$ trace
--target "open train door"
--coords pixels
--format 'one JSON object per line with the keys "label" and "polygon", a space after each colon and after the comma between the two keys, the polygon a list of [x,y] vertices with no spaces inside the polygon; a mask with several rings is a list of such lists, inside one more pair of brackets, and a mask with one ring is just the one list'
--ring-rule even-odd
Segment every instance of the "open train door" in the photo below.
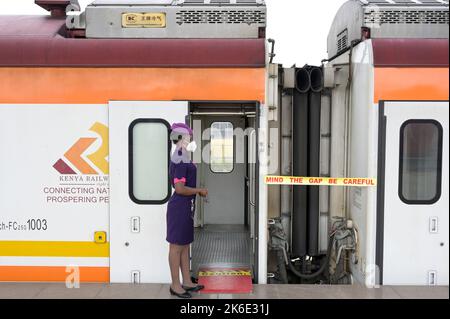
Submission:
{"label": "open train door", "polygon": [[449,285],[449,197],[448,191],[449,183],[449,105],[448,101],[388,101],[380,103],[380,180],[379,191],[377,263],[381,268],[381,277],[383,285]]}
{"label": "open train door", "polygon": [[168,170],[172,148],[170,140],[170,125],[175,122],[185,122],[188,111],[188,102],[149,102],[111,101],[109,105],[110,145],[110,277],[111,283],[170,283],[170,273],[167,260],[168,253],[168,245],[166,241],[166,211],[167,203],[173,192],[169,181]]}

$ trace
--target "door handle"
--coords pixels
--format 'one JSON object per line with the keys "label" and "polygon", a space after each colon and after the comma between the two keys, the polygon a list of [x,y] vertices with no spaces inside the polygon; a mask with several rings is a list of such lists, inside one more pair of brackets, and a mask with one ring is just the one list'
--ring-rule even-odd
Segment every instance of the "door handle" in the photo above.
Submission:
{"label": "door handle", "polygon": [[[200,198],[203,203],[209,203],[209,197],[202,197]],[[203,182],[201,183],[200,184],[200,188],[205,188],[205,184]]]}
{"label": "door handle", "polygon": [[429,286],[436,286],[437,284],[437,271],[429,271],[428,276],[428,282]]}
{"label": "door handle", "polygon": [[139,233],[140,231],[140,217],[132,217],[131,220],[131,232],[134,233]]}
{"label": "door handle", "polygon": [[253,199],[255,191],[254,188],[254,183],[252,186],[252,184],[249,180],[249,189],[248,187],[249,193],[249,204],[254,207],[256,207],[254,197]]}
{"label": "door handle", "polygon": [[430,218],[430,222],[429,229],[430,233],[435,234],[437,234],[439,230],[438,221],[438,217],[432,217]]}
{"label": "door handle", "polygon": [[131,283],[134,284],[140,284],[140,271],[132,271],[131,274]]}
{"label": "door handle", "polygon": [[256,205],[254,201],[253,199],[252,201],[252,197],[250,193],[249,200],[249,202],[251,206],[256,207]]}

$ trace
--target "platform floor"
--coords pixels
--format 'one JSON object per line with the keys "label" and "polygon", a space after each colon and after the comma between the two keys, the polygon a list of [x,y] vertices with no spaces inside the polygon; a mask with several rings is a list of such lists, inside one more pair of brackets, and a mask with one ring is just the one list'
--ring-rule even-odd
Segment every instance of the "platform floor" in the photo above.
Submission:
{"label": "platform floor", "polygon": [[[377,289],[369,289],[358,286],[310,286],[300,285],[255,285],[253,293],[249,295],[194,295],[194,299],[449,299],[449,287],[384,287]],[[154,284],[133,285],[127,284],[82,284],[79,289],[67,289],[65,284],[57,283],[52,284],[38,283],[0,283],[0,299],[171,299],[168,285]]]}

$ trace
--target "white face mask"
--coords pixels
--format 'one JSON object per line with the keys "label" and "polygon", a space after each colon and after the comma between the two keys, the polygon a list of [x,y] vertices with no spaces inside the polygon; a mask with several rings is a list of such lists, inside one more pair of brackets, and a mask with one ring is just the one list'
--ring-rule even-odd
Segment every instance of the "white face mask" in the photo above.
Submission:
{"label": "white face mask", "polygon": [[197,147],[197,145],[195,141],[191,141],[191,137],[189,136],[184,136],[182,140],[182,143],[186,151],[193,153],[196,151]]}
{"label": "white face mask", "polygon": [[196,151],[197,147],[197,145],[195,141],[190,142],[186,147],[186,150],[189,152],[194,153]]}

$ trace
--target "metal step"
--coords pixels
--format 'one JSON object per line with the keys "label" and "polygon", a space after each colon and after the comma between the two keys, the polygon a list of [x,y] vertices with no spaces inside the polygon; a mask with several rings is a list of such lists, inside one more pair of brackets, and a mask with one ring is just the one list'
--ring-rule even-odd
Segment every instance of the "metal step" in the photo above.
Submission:
{"label": "metal step", "polygon": [[251,268],[251,241],[249,231],[243,226],[233,226],[211,225],[195,231],[195,239],[192,248],[192,269],[195,279],[200,268],[205,267],[209,268],[216,267],[246,267]]}

